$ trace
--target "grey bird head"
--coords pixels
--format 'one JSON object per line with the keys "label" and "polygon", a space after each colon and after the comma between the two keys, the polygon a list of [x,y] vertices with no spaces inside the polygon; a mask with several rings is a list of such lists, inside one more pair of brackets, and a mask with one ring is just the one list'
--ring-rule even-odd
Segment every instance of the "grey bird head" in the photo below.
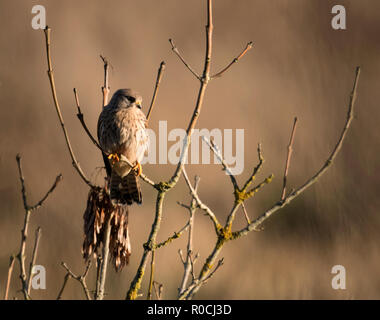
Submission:
{"label": "grey bird head", "polygon": [[135,91],[131,89],[118,89],[113,95],[111,99],[109,104],[110,106],[125,107],[125,108],[132,107],[136,107],[140,109],[141,109],[142,98],[140,94],[139,94]]}

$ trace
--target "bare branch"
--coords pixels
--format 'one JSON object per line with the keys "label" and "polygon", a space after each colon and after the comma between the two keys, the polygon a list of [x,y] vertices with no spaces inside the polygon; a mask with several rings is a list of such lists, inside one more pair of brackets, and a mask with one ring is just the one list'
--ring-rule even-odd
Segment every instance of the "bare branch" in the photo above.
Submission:
{"label": "bare branch", "polygon": [[350,96],[350,100],[348,108],[347,119],[341,134],[336,145],[331,154],[320,170],[309,179],[301,186],[287,196],[286,196],[284,200],[279,202],[275,204],[256,219],[247,227],[239,231],[234,233],[234,237],[239,237],[248,233],[248,232],[257,228],[267,219],[273,214],[296,198],[299,195],[316,182],[327,170],[331,165],[339,152],[342,146],[343,142],[350,127],[353,118],[353,114],[354,106],[356,100],[357,94],[357,89],[360,73],[360,67],[356,67],[356,74],[352,91]]}
{"label": "bare branch", "polygon": [[224,258],[223,258],[218,261],[218,262],[216,267],[205,276],[201,278],[194,279],[191,285],[180,295],[179,299],[181,300],[188,299],[186,300],[191,299],[194,295],[199,289],[202,286],[210,279],[223,264],[224,262]]}
{"label": "bare branch", "polygon": [[244,202],[241,203],[243,212],[248,225],[251,223],[249,216],[245,207]]}
{"label": "bare branch", "polygon": [[155,250],[152,250],[151,255],[151,269],[149,285],[148,290],[147,296],[147,300],[151,300],[152,298],[152,292],[154,280],[155,262]]}
{"label": "bare branch", "polygon": [[225,161],[226,160],[222,157],[219,146],[216,145],[213,141],[209,141],[205,136],[202,136],[202,138],[210,148],[213,153],[214,153],[221,164],[223,168],[223,169],[229,176],[233,185],[234,189],[239,189],[236,179],[231,170]]}
{"label": "bare branch", "polygon": [[156,203],[156,208],[155,217],[148,239],[147,243],[144,244],[144,251],[138,268],[135,277],[134,277],[126,296],[126,300],[134,300],[139,296],[139,291],[146,266],[149,253],[154,250],[155,242],[158,231],[160,227],[162,215],[162,208],[163,202],[165,195],[164,188],[161,183],[162,191],[158,191]]}
{"label": "bare branch", "polygon": [[[62,175],[58,175],[53,185],[42,199],[35,204],[37,205],[31,206],[28,205],[25,185],[25,181],[23,173],[21,159],[21,155],[17,153],[16,159],[18,167],[19,177],[21,184],[21,190],[24,208],[25,212],[23,228],[21,232],[21,240],[20,249],[16,257],[18,259],[20,267],[20,277],[22,285],[22,290],[25,299],[30,299],[28,286],[27,279],[25,262],[26,256],[25,257],[26,242],[28,234],[28,230],[30,217],[33,211],[39,208],[53,191],[54,191],[57,185],[62,179]],[[35,244],[39,245],[36,238],[37,243]]]}
{"label": "bare branch", "polygon": [[62,294],[66,286],[67,280],[68,282],[69,277],[71,277],[78,281],[81,285],[83,289],[86,296],[87,300],[92,300],[90,295],[90,291],[88,290],[86,282],[86,278],[88,274],[88,272],[91,266],[91,260],[89,260],[86,267],[85,271],[83,274],[78,276],[74,274],[66,264],[65,262],[61,262],[62,267],[66,269],[67,273],[64,280],[64,283],[61,289],[57,298],[58,301],[62,298]]}
{"label": "bare branch", "polygon": [[89,137],[90,139],[97,148],[103,152],[104,152],[100,146],[89,130],[85,122],[83,113],[82,112],[80,107],[78,94],[76,88],[73,89],[73,90],[77,108],[78,114],[77,112],[77,116],[82,125],[82,126]]}
{"label": "bare branch", "polygon": [[30,264],[29,271],[29,275],[27,288],[27,292],[30,297],[31,284],[32,282],[33,272],[33,266],[35,266],[38,249],[39,242],[41,234],[41,229],[39,226],[36,230],[35,235],[35,241],[33,250],[32,257]]}
{"label": "bare branch", "polygon": [[66,287],[68,281],[71,277],[70,273],[66,273],[65,277],[64,278],[63,284],[58,294],[57,299],[57,300],[61,300],[62,299],[62,295]]}
{"label": "bare branch", "polygon": [[[183,263],[184,267],[184,272],[179,290],[178,291],[178,297],[183,293],[186,287],[190,273],[193,269],[191,263],[191,257],[193,250],[193,238],[194,222],[194,218],[195,212],[197,208],[197,203],[193,195],[188,208],[190,216],[189,221],[189,229],[187,247],[187,251],[186,260],[185,262],[181,254],[181,259]],[[200,180],[199,176],[194,176],[194,191],[197,192]]]}
{"label": "bare branch", "polygon": [[21,162],[21,155],[19,154],[16,155],[16,160],[18,165],[19,177],[21,184],[21,190],[23,202],[24,208],[25,210],[29,210],[29,207],[27,203],[27,198],[26,194],[25,181],[23,174]]}
{"label": "bare branch", "polygon": [[6,286],[4,296],[4,300],[8,300],[8,296],[10,284],[11,279],[14,265],[15,259],[16,258],[13,254],[10,258],[9,266],[8,270],[8,274]]}
{"label": "bare branch", "polygon": [[182,56],[177,48],[174,43],[172,39],[169,39],[170,45],[171,43],[172,50],[179,58],[192,74],[199,80],[201,80],[201,78],[193,69],[185,60]]}
{"label": "bare branch", "polygon": [[286,190],[287,179],[290,162],[291,157],[293,150],[293,145],[294,139],[297,123],[297,117],[295,117],[294,120],[292,131],[288,147],[287,157],[286,161],[284,174],[283,181],[283,187],[281,196],[281,200],[285,200]]}
{"label": "bare branch", "polygon": [[164,61],[162,61],[159,68],[156,81],[155,87],[151,102],[146,118],[146,122],[148,126],[148,124],[150,117],[152,111],[155,104],[156,97],[158,92],[159,86],[162,78],[163,72],[164,71],[166,66]]}
{"label": "bare branch", "polygon": [[169,189],[174,187],[178,181],[180,177],[182,169],[184,165],[184,159],[186,158],[188,150],[191,140],[191,136],[196,124],[200,114],[203,104],[204,97],[207,86],[210,80],[210,73],[212,53],[212,38],[213,30],[212,7],[212,0],[207,0],[207,14],[206,37],[206,52],[204,62],[204,66],[203,73],[201,78],[199,78],[201,85],[198,94],[196,105],[194,110],[190,121],[186,131],[186,139],[184,142],[184,146],[182,150],[181,158],[178,164],[174,173],[167,184]]}
{"label": "bare branch", "polygon": [[99,280],[99,287],[97,291],[96,289],[95,299],[97,300],[101,300],[104,298],[105,282],[107,270],[109,251],[110,237],[111,231],[112,225],[111,227],[111,222],[113,214],[111,214],[111,215],[106,222],[102,251],[102,262],[99,267],[100,267]]}
{"label": "bare branch", "polygon": [[242,191],[246,191],[255,179],[257,174],[260,170],[263,164],[264,160],[262,154],[261,145],[259,142],[257,150],[259,162],[257,166],[254,169],[252,173],[248,179],[247,180],[242,190]]}
{"label": "bare branch", "polygon": [[174,234],[164,241],[160,243],[155,246],[155,249],[158,249],[163,247],[167,245],[173,241],[173,240],[177,239],[186,231],[187,231],[190,226],[190,222],[187,222],[185,226],[180,229],[179,231],[175,232],[174,233]]}
{"label": "bare branch", "polygon": [[216,230],[218,231],[221,227],[221,226],[218,220],[212,210],[201,201],[197,193],[192,186],[190,182],[186,172],[185,167],[183,167],[183,176],[190,190],[192,196],[193,196],[197,203],[198,207],[206,213],[212,221]]}
{"label": "bare branch", "polygon": [[104,84],[102,87],[103,100],[102,107],[104,108],[108,103],[108,96],[110,92],[109,82],[108,73],[109,67],[109,63],[107,59],[101,55],[100,56],[101,60],[102,59],[104,66]]}
{"label": "bare branch", "polygon": [[178,252],[179,255],[182,263],[185,265],[185,261],[183,257],[183,253],[181,249],[179,249]]}
{"label": "bare branch", "polygon": [[221,258],[223,259],[219,260],[217,265],[212,272],[210,272],[208,276],[203,280],[202,281],[201,283],[203,284],[207,282],[215,273],[224,263],[224,258]]}
{"label": "bare branch", "polygon": [[44,197],[33,206],[30,207],[30,210],[33,211],[41,207],[45,201],[49,196],[55,189],[60,181],[62,181],[63,177],[62,174],[59,174],[56,178],[53,184],[49,190],[47,192]]}
{"label": "bare branch", "polygon": [[48,76],[50,81],[51,89],[55,107],[58,117],[61,126],[63,131],[66,143],[72,162],[73,167],[75,168],[82,179],[88,186],[93,187],[92,183],[89,181],[83,172],[73,152],[72,148],[66,128],[63,119],[57,96],[53,71],[51,58],[50,47],[51,42],[50,37],[51,29],[47,25],[44,30],[46,43],[47,60],[48,66]]}
{"label": "bare branch", "polygon": [[157,184],[149,178],[143,173],[141,173],[139,177],[145,182],[155,188],[157,188],[160,186]]}
{"label": "bare branch", "polygon": [[[108,96],[110,91],[109,82],[108,72],[109,68],[109,63],[107,59],[101,55],[100,56],[101,60],[102,59],[104,67],[104,82],[102,88],[101,86],[102,94],[102,110],[108,103]],[[111,176],[112,170],[112,169],[107,157],[107,153],[105,153],[102,149],[102,156],[106,171],[108,179],[109,180]]]}
{"label": "bare branch", "polygon": [[190,210],[190,206],[187,205],[178,201],[177,200],[177,204],[182,207],[186,209]]}
{"label": "bare branch", "polygon": [[[163,289],[163,285],[162,284],[157,282],[158,281],[153,281],[153,284],[156,296],[158,300],[161,300],[162,296]],[[156,287],[157,285],[158,287],[158,288]]]}
{"label": "bare branch", "polygon": [[219,72],[212,76],[211,79],[217,78],[222,76],[231,66],[239,61],[253,46],[253,42],[249,42],[240,54],[232,60],[233,61],[229,64],[223,69]]}

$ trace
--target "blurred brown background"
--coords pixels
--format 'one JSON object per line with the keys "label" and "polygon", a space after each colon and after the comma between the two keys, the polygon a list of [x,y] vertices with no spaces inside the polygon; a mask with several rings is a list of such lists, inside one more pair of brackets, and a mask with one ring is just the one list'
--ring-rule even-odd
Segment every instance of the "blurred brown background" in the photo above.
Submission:
{"label": "blurred brown background", "polygon": [[[380,92],[379,61],[380,2],[373,0],[352,1],[284,0],[219,0],[214,2],[214,45],[212,70],[218,71],[240,52],[248,41],[254,41],[254,48],[222,78],[209,84],[198,128],[245,128],[245,172],[238,178],[242,183],[257,162],[256,145],[261,141],[266,161],[260,179],[273,172],[275,180],[246,204],[249,214],[254,217],[279,199],[287,145],[294,116],[299,118],[289,178],[289,188],[299,186],[324,163],[334,146],[343,127],[356,65],[362,66],[354,121],[336,162],[322,179],[291,204],[265,223],[265,230],[227,244],[222,253],[226,263],[195,297],[222,299],[380,299],[379,200],[379,132],[378,125]],[[58,94],[74,150],[85,172],[95,180],[102,161],[99,152],[90,142],[77,119],[72,89],[77,87],[87,123],[94,133],[100,108],[103,67],[98,54],[106,55],[113,67],[110,74],[111,91],[124,87],[131,87],[141,92],[147,107],[151,98],[157,69],[161,60],[166,60],[166,70],[150,125],[157,130],[159,120],[168,120],[168,129],[186,127],[193,109],[199,84],[171,51],[167,38],[173,38],[188,62],[201,73],[204,55],[205,1],[97,1],[20,1],[0,0],[0,92],[0,147],[0,295],[4,293],[9,256],[17,252],[24,214],[15,158],[16,153],[22,153],[30,203],[39,200],[60,171],[65,178],[43,207],[32,216],[30,236],[38,225],[43,228],[37,264],[45,265],[47,272],[47,290],[32,291],[32,297],[40,299],[56,299],[65,273],[59,262],[64,261],[78,274],[85,269],[81,255],[83,215],[88,190],[72,167],[53,104],[48,81],[43,31],[31,28],[31,8],[36,4],[44,5],[47,12],[47,23],[52,29],[52,54]],[[144,204],[131,207],[130,222],[133,252],[130,264],[119,274],[110,269],[106,287],[108,299],[124,298],[139,261],[153,219],[155,191],[143,183]],[[193,165],[188,168],[189,175],[201,175],[200,196],[223,220],[231,207],[233,198],[229,180],[217,165]],[[185,236],[157,253],[157,281],[164,283],[164,298],[174,298],[183,272],[177,251],[186,246]],[[167,196],[162,226],[157,240],[163,240],[185,224],[189,214],[175,202],[187,202],[190,197],[182,179],[180,184]],[[200,213],[196,217],[195,248],[204,260],[216,240],[209,219]],[[334,31],[331,26],[331,7],[343,3],[347,12],[347,30]],[[347,273],[347,289],[338,291],[331,289],[331,267],[338,264],[345,266]],[[143,170],[154,180],[167,179],[174,169],[173,165],[146,165]],[[63,298],[80,299],[84,297],[79,284],[71,280]],[[17,263],[9,297],[21,297]],[[92,289],[95,273],[91,272],[88,281]],[[236,228],[243,225],[242,212]],[[146,293],[147,275],[141,292]],[[28,254],[33,241],[31,236]]]}

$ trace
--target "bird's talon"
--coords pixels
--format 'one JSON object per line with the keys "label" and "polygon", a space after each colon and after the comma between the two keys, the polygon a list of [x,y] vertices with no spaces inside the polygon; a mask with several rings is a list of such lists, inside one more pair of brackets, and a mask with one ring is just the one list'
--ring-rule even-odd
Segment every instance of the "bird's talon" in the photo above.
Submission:
{"label": "bird's talon", "polygon": [[121,161],[120,160],[120,159],[117,153],[111,153],[108,157],[108,159],[110,159],[113,165],[117,162]]}
{"label": "bird's talon", "polygon": [[138,161],[134,167],[132,167],[134,168],[132,169],[136,171],[136,175],[137,177],[141,175],[142,171],[142,167],[140,163]]}

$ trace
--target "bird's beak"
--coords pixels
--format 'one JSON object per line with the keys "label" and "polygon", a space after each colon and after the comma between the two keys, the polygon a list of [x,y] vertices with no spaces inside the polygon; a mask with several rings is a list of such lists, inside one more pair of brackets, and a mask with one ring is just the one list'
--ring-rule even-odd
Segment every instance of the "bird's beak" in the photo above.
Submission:
{"label": "bird's beak", "polygon": [[142,108],[141,103],[141,101],[136,101],[136,105],[140,110]]}

